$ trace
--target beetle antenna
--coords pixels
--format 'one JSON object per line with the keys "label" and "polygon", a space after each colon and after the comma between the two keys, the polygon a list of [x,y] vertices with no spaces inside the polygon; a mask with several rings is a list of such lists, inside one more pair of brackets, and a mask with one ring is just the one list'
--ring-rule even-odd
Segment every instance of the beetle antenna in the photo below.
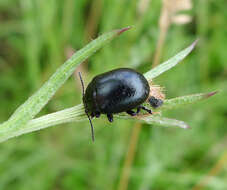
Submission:
{"label": "beetle antenna", "polygon": [[[95,139],[94,134],[94,128],[90,117],[87,110],[86,109],[85,107],[85,112],[89,120],[91,128],[92,139],[93,143]],[[84,98],[85,92],[83,80],[80,72],[78,72],[80,78],[82,89],[83,102],[84,104]]]}

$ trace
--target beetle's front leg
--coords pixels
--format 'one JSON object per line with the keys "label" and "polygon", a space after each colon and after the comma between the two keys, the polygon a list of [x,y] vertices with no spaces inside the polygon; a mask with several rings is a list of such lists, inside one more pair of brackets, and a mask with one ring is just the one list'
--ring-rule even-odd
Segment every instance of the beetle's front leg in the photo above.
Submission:
{"label": "beetle's front leg", "polygon": [[113,114],[107,114],[107,119],[108,117],[109,122],[113,122]]}
{"label": "beetle's front leg", "polygon": [[99,118],[101,114],[100,112],[92,112],[91,114],[91,118],[95,118],[93,117]]}

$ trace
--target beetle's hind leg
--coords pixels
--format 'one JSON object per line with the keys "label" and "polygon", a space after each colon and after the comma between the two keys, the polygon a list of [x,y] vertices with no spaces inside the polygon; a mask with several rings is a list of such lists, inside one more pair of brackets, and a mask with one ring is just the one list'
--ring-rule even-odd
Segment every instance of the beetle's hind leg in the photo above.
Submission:
{"label": "beetle's hind leg", "polygon": [[137,107],[137,111],[135,112],[131,110],[126,111],[126,113],[127,113],[131,116],[135,116],[139,114],[141,110],[142,109],[149,113],[150,114],[152,114],[152,111],[151,110],[146,108],[146,107],[140,105],[140,106]]}
{"label": "beetle's hind leg", "polygon": [[113,114],[107,114],[107,119],[108,117],[109,122],[113,122]]}
{"label": "beetle's hind leg", "polygon": [[138,113],[131,110],[129,110],[125,112],[131,116],[136,116],[137,114]]}
{"label": "beetle's hind leg", "polygon": [[149,113],[150,114],[152,114],[152,111],[149,109],[143,106],[139,106],[137,109],[137,113],[139,113],[141,109],[142,109]]}

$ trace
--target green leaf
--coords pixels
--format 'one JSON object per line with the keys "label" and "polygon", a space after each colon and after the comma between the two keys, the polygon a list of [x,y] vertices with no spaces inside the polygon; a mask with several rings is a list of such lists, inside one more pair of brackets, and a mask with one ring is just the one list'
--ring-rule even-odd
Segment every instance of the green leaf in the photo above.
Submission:
{"label": "green leaf", "polygon": [[8,139],[24,134],[43,129],[49,127],[54,126],[65,123],[73,122],[77,122],[85,120],[87,120],[87,116],[85,115],[84,106],[81,104],[79,104],[79,105],[56,112],[42,116],[38,118],[31,120],[25,125],[19,128],[14,129],[16,130],[11,130],[10,128],[6,129],[0,136],[0,142],[6,141]]}
{"label": "green leaf", "polygon": [[148,116],[150,117],[146,117],[139,119],[149,124],[154,124],[159,126],[170,127],[179,127],[185,129],[186,129],[190,128],[188,124],[187,125],[184,121],[180,121],[175,119],[173,119],[157,116]]}
{"label": "green leaf", "polygon": [[119,29],[102,35],[85,46],[85,47],[78,51],[59,68],[42,87],[23,104],[17,109],[7,122],[3,123],[0,127],[1,128],[0,133],[0,137],[5,130],[9,131],[8,128],[12,128],[12,130],[16,130],[18,128],[23,126],[30,120],[36,116],[40,111],[48,102],[56,92],[74,72],[77,66],[94,53],[114,38],[123,32],[129,29],[129,27],[125,28]]}
{"label": "green leaf", "polygon": [[[177,108],[185,105],[194,103],[198,101],[206,99],[216,94],[219,91],[213,91],[215,92],[204,93],[200,93],[189,95],[178,97],[170,99],[166,99],[161,107],[157,108],[158,111],[162,111],[164,110]],[[145,106],[152,109],[152,108],[148,102],[147,102],[143,104]]]}
{"label": "green leaf", "polygon": [[148,81],[149,81],[165,72],[166,71],[170,69],[175,66],[187,56],[194,48],[197,43],[198,40],[196,40],[188,47],[177,54],[175,56],[171,58],[167,61],[159,65],[153,69],[144,74],[144,75]]}
{"label": "green leaf", "polygon": [[175,98],[165,100],[163,105],[160,108],[160,110],[172,109],[185,105],[194,103],[198,101],[203,100],[212,96],[216,94],[218,92],[216,91],[208,93],[203,93],[188,95]]}
{"label": "green leaf", "polygon": [[167,118],[159,116],[153,115],[149,115],[147,114],[145,115],[133,117],[125,116],[120,116],[120,118],[125,119],[131,119],[136,120],[140,122],[155,125],[165,127],[179,127],[185,129],[191,128],[183,121],[180,121],[175,119]]}

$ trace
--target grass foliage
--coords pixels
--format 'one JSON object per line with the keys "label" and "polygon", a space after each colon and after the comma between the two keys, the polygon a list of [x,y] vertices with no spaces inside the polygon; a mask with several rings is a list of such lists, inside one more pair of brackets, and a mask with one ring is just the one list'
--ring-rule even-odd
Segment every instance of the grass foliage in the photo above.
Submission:
{"label": "grass foliage", "polygon": [[[78,64],[81,63],[81,60],[85,60],[95,50],[106,44],[110,40],[130,28],[124,28],[119,30],[118,30],[102,35],[98,39],[93,41],[76,53],[60,67],[40,89],[20,106],[7,121],[0,125],[0,142],[2,142],[16,136],[30,132],[35,131],[58,124],[76,121],[81,121],[86,119],[84,109],[81,109],[81,105],[80,105],[60,111],[56,113],[46,115],[36,119],[32,121],[30,121],[41,109],[51,98],[57,90],[75,70]],[[145,76],[150,83],[154,78],[175,66],[192,51],[195,46],[196,42],[193,42],[190,46],[173,57],[164,63],[145,73]],[[151,116],[150,114],[141,114],[137,117],[133,118],[124,114],[119,114],[121,118],[133,119],[137,119],[141,121],[144,121],[149,124],[157,124],[163,126],[177,126],[183,128],[188,128],[188,125],[183,122],[160,117],[156,117],[155,114]],[[165,106],[162,108],[173,108],[182,104],[192,103],[196,101],[204,98],[209,97],[215,93],[211,93],[203,95],[205,94],[190,95],[183,97],[175,98],[175,100],[168,100],[168,99],[164,101]],[[152,109],[152,107],[147,103],[146,108]],[[158,110],[161,111],[162,107]]]}

